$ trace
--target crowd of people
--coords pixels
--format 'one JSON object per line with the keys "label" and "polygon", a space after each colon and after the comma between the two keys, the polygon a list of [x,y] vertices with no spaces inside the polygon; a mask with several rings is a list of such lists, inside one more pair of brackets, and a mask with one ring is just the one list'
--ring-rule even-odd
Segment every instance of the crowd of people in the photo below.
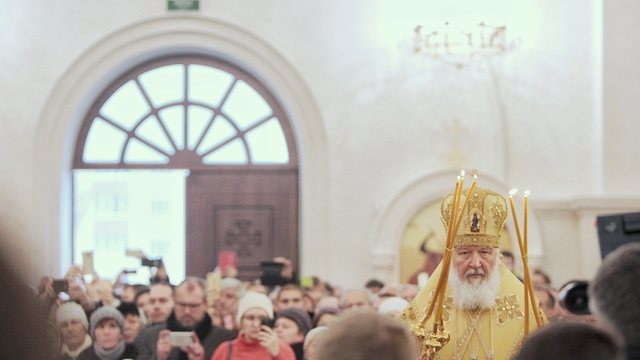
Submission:
{"label": "crowd of people", "polygon": [[[299,285],[294,273],[283,271],[282,284],[275,286],[265,286],[256,281],[242,281],[235,277],[223,277],[219,289],[208,289],[204,279],[190,276],[175,286],[163,278],[154,278],[150,284],[115,283],[107,287],[105,281],[84,282],[81,267],[73,266],[65,277],[69,287],[54,289],[53,279],[45,277],[41,282],[36,304],[48,321],[41,323],[48,332],[41,332],[37,341],[47,340],[50,344],[41,359],[161,359],[219,360],[238,359],[322,360],[327,359],[417,359],[420,351],[418,342],[404,321],[400,320],[413,303],[426,307],[417,296],[421,296],[420,287],[411,284],[387,285],[375,279],[367,282],[359,289],[342,289],[315,277],[313,287],[305,288]],[[640,269],[640,244],[629,244],[607,258],[590,287],[593,315],[575,315],[560,306],[557,291],[551,286],[549,277],[541,271],[533,271],[535,290],[541,310],[552,324],[536,331],[522,343],[521,349],[507,357],[522,360],[546,358],[563,359],[639,359],[640,339],[636,306],[640,294],[633,282]],[[472,256],[477,253],[479,269],[500,268],[494,264],[484,264],[483,246],[471,249]],[[465,273],[474,266],[471,260],[452,265]],[[512,262],[503,260],[511,254],[499,256],[501,266],[508,270]],[[458,246],[454,252],[466,256],[467,246]]]}
{"label": "crowd of people", "polygon": [[[7,292],[2,298],[2,317],[7,323],[3,330],[0,358],[71,360],[169,359],[210,360],[276,359],[281,360],[334,360],[347,359],[416,360],[423,354],[437,354],[428,359],[581,359],[640,360],[640,288],[636,285],[640,272],[640,242],[623,245],[608,255],[588,287],[588,311],[578,315],[561,307],[561,297],[543,270],[531,271],[531,285],[513,267],[513,255],[499,251],[499,234],[504,222],[499,218],[491,224],[462,225],[450,251],[423,287],[409,284],[386,284],[374,279],[355,289],[345,289],[317,278],[303,288],[288,259],[274,258],[274,262],[282,263],[282,269],[275,284],[261,284],[260,279],[241,281],[236,268],[215,269],[220,281],[210,283],[199,277],[188,276],[178,284],[171,284],[164,268],[157,270],[147,284],[128,284],[119,275],[115,282],[100,280],[96,273],[86,281],[82,267],[73,265],[61,281],[44,276],[35,294],[0,263],[7,276],[0,280]],[[486,206],[477,200],[472,212],[481,215],[485,210],[504,217],[497,199],[487,197]],[[528,284],[535,295],[535,305],[527,301]],[[488,197],[492,192],[477,189]]]}
{"label": "crowd of people", "polygon": [[[302,287],[288,259],[278,257],[273,260],[283,264],[278,285],[267,286],[260,283],[260,279],[244,281],[239,280],[237,269],[226,269],[217,288],[208,288],[206,279],[189,276],[178,284],[171,284],[164,268],[153,276],[148,284],[129,284],[120,276],[112,283],[94,274],[87,282],[81,266],[73,265],[64,278],[65,285],[59,289],[59,281],[46,276],[42,278],[36,299],[38,307],[57,335],[51,341],[51,351],[46,358],[63,360],[108,359],[202,359],[206,360],[251,359],[313,360],[322,358],[317,356],[318,341],[337,321],[365,321],[388,330],[391,339],[403,338],[415,346],[406,326],[396,319],[400,313],[419,292],[418,286],[409,284],[386,284],[374,279],[365,283],[361,288],[345,289],[314,277],[312,287]],[[366,317],[347,320],[349,313],[365,313]],[[418,350],[410,348],[402,351],[411,353]],[[342,342],[346,338],[344,334],[339,336]]]}

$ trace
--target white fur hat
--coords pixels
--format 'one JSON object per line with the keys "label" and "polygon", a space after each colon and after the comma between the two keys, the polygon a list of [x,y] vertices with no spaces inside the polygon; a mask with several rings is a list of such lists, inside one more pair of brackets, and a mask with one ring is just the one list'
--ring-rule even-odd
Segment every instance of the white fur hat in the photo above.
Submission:
{"label": "white fur hat", "polygon": [[236,317],[237,324],[241,324],[241,319],[245,312],[253,308],[259,308],[265,310],[270,318],[273,318],[273,305],[270,299],[264,294],[251,291],[247,291],[240,299],[238,305],[238,309]]}
{"label": "white fur hat", "polygon": [[400,297],[390,297],[381,303],[378,308],[378,314],[386,314],[396,312],[402,312],[409,302],[404,299]]}

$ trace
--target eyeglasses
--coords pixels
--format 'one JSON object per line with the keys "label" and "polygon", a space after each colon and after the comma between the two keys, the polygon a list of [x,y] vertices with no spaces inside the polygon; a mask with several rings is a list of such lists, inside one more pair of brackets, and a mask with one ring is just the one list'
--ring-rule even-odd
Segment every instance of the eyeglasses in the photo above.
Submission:
{"label": "eyeglasses", "polygon": [[204,303],[191,304],[179,302],[177,302],[176,301],[175,306],[178,307],[185,309],[187,308],[190,310],[196,310]]}

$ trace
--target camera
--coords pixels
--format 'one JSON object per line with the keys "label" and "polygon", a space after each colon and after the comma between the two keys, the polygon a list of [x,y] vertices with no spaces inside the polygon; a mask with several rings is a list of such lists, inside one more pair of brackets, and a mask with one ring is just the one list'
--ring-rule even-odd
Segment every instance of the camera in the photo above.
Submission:
{"label": "camera", "polygon": [[284,278],[282,278],[281,274],[284,264],[277,262],[267,260],[260,262],[260,282],[262,285],[269,286],[283,285],[286,282]]}
{"label": "camera", "polygon": [[[635,213],[611,214],[601,215],[597,216],[598,237],[602,259],[622,245],[632,242],[640,241],[640,212]],[[560,304],[564,309],[575,315],[590,315],[588,290],[589,282],[576,280],[568,283],[562,286],[559,291],[558,296]]]}
{"label": "camera", "polygon": [[589,282],[585,281],[572,281],[561,287],[559,291],[558,296],[560,304],[564,309],[575,315],[590,315],[588,290]]}
{"label": "camera", "polygon": [[52,283],[52,287],[55,293],[68,292],[69,290],[69,283],[67,279],[54,279]]}

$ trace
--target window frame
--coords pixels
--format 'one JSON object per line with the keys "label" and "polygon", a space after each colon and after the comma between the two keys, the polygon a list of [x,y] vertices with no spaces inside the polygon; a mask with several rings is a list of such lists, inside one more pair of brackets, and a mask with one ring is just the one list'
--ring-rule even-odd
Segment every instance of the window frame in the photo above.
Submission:
{"label": "window frame", "polygon": [[[200,170],[212,169],[221,170],[235,170],[240,169],[253,170],[298,169],[298,160],[297,147],[294,134],[288,116],[272,92],[256,78],[248,72],[237,66],[223,60],[202,55],[187,54],[183,55],[174,55],[157,58],[139,65],[127,71],[105,88],[92,104],[82,122],[76,138],[72,169],[177,169]],[[267,103],[271,107],[273,114],[272,118],[277,118],[284,135],[288,152],[289,162],[285,164],[255,164],[250,162],[246,164],[208,164],[195,160],[199,157],[195,149],[177,152],[169,157],[169,162],[165,164],[157,163],[125,163],[121,157],[119,163],[88,163],[83,160],[83,156],[88,135],[94,119],[101,116],[99,112],[105,103],[118,89],[131,80],[137,81],[136,78],[141,74],[156,68],[174,64],[181,64],[186,65],[195,64],[213,67],[227,72],[235,77],[235,81],[241,80],[245,82],[255,90]],[[181,104],[185,108],[191,104],[202,105],[190,102],[186,95]],[[216,114],[220,114],[220,108],[224,105],[224,100],[216,109]],[[153,108],[149,113],[157,116],[158,108]],[[184,156],[186,152],[196,156]],[[131,131],[126,138],[131,138]],[[189,86],[185,80],[185,87]]]}

